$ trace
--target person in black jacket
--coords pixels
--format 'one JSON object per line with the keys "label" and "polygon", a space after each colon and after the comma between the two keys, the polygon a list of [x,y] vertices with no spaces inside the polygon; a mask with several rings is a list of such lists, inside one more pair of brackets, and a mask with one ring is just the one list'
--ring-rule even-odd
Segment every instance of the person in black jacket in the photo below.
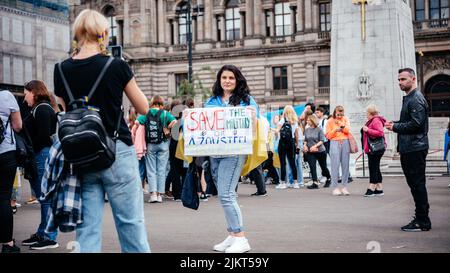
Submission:
{"label": "person in black jacket", "polygon": [[399,70],[399,74],[398,78],[400,89],[406,93],[403,99],[400,121],[386,123],[385,127],[390,130],[398,134],[398,143],[397,150],[400,154],[401,164],[402,168],[415,203],[415,217],[409,224],[402,227],[402,231],[427,231],[431,229],[431,222],[429,216],[429,206],[426,185],[425,169],[426,167],[426,158],[429,146],[428,141],[428,105],[423,95],[417,88],[416,78],[414,70],[410,68],[404,68]]}

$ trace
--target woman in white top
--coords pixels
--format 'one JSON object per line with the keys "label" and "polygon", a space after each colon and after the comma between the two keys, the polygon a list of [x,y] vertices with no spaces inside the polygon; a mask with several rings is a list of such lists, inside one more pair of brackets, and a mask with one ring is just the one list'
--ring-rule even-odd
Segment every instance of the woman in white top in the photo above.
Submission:
{"label": "woman in white top", "polygon": [[298,129],[298,117],[294,110],[292,106],[288,105],[284,108],[283,117],[278,124],[277,128],[277,132],[279,132],[280,137],[278,147],[278,151],[280,159],[281,167],[281,173],[280,184],[276,189],[283,189],[287,188],[286,183],[286,157],[293,175],[294,183],[294,188],[300,188],[297,179],[297,170],[295,160],[295,152],[298,145],[299,132]]}

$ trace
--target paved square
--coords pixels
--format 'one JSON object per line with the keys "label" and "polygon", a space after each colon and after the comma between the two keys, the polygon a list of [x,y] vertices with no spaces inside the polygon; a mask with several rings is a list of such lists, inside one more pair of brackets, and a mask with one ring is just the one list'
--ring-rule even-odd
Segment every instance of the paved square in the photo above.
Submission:
{"label": "paved square", "polygon": [[[248,238],[254,253],[283,252],[358,252],[362,253],[377,249],[383,252],[450,252],[450,198],[449,177],[427,177],[427,184],[431,209],[429,214],[434,228],[428,232],[409,233],[401,231],[400,227],[408,223],[414,210],[413,200],[407,185],[403,177],[385,177],[383,182],[385,189],[385,197],[363,197],[369,179],[357,179],[349,185],[350,197],[333,197],[330,189],[309,190],[305,188],[297,189],[276,190],[273,185],[268,185],[268,197],[249,197],[256,189],[255,185],[240,184],[238,201],[241,206]],[[225,221],[223,212],[216,197],[212,197],[206,202],[201,202],[198,212],[182,207],[182,203],[166,200],[161,204],[144,203],[147,230],[152,251],[160,253],[173,252],[187,253],[196,252],[212,252],[212,246],[226,237]],[[14,237],[18,244],[36,230],[40,216],[38,205],[24,205],[24,200],[28,199],[28,182],[23,183],[24,193],[20,202],[22,206],[14,217]],[[110,207],[106,202],[103,233],[103,252],[121,252]],[[71,252],[67,248],[68,242],[74,240],[75,233],[60,233],[57,239],[60,245],[58,249],[46,250],[42,252]],[[41,252],[31,250],[22,246],[22,252]],[[146,201],[150,196],[144,195]]]}

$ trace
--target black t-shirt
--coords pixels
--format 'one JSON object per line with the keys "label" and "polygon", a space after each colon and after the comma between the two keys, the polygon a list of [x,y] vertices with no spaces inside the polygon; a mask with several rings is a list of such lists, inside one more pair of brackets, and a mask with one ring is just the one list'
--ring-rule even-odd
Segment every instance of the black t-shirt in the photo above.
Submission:
{"label": "black t-shirt", "polygon": [[52,143],[51,137],[56,131],[56,127],[57,119],[56,114],[54,110],[47,101],[39,104],[33,108],[31,113],[24,120],[24,125],[28,131],[31,139],[34,151],[36,153],[40,152],[43,148],[47,147],[51,147]]}
{"label": "black t-shirt", "polygon": [[[127,63],[121,59],[115,58],[106,72],[97,89],[88,104],[99,109],[103,123],[108,134],[112,137],[117,125],[122,103],[124,88],[133,77],[133,72]],[[87,96],[107,61],[109,57],[99,54],[88,58],[79,60],[70,58],[62,62],[62,70],[75,99]],[[55,95],[62,98],[66,105],[66,111],[71,110],[69,103],[70,99],[66,91],[60,74],[57,65],[55,65],[54,78]],[[122,117],[119,132],[119,139],[128,145],[132,145],[131,134],[124,119]]]}

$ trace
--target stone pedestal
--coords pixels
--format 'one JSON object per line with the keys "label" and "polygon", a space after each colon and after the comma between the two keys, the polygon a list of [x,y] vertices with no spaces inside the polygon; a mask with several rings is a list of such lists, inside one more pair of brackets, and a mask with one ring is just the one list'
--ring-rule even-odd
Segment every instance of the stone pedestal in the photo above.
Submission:
{"label": "stone pedestal", "polygon": [[[331,85],[330,100],[331,112],[337,104],[344,106],[346,115],[350,119],[352,131],[360,146],[360,130],[366,120],[366,107],[371,104],[376,105],[382,115],[388,120],[399,120],[400,113],[404,92],[399,89],[397,78],[399,68],[408,67],[415,69],[415,51],[411,10],[407,1],[391,0],[380,1],[380,5],[365,5],[366,29],[366,36],[364,42],[362,39],[361,20],[361,5],[352,4],[352,0],[343,0],[341,1],[333,1],[332,10],[331,57]],[[395,149],[395,138],[388,136],[388,143],[390,152]]]}

